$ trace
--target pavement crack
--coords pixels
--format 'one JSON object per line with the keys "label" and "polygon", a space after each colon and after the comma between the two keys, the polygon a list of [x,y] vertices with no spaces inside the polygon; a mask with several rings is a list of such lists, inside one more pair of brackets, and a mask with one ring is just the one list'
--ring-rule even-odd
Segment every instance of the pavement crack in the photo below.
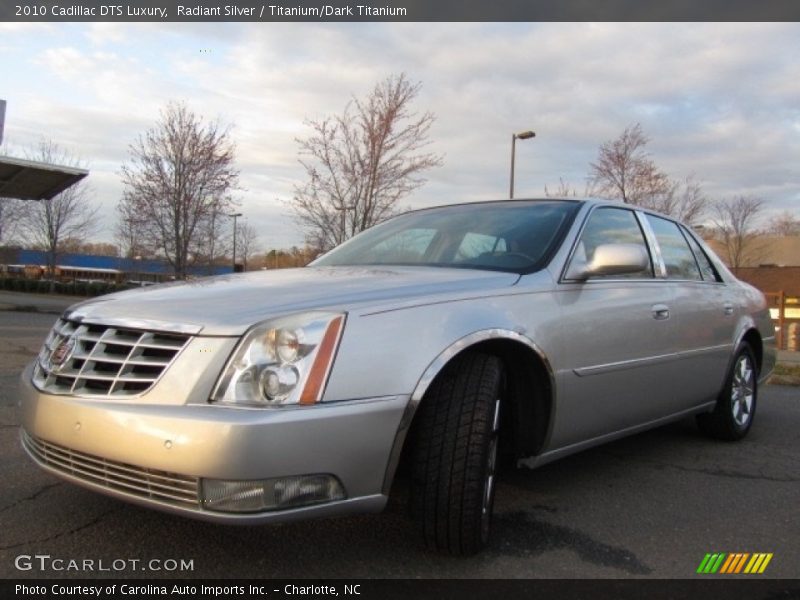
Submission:
{"label": "pavement crack", "polygon": [[4,349],[0,351],[0,353],[5,354],[19,354],[28,355],[32,356],[38,354],[38,350],[34,350],[26,346],[22,345],[11,345],[13,346],[8,346]]}
{"label": "pavement crack", "polygon": [[657,463],[670,468],[686,472],[692,472],[714,476],[738,479],[746,479],[784,483],[789,483],[800,482],[800,479],[791,477],[779,477],[760,474],[754,474],[737,471],[733,471],[720,468],[700,468],[690,467],[668,463]]}
{"label": "pavement crack", "polygon": [[14,502],[4,507],[0,507],[0,513],[5,512],[25,502],[34,500],[44,493],[53,488],[63,484],[60,482],[55,482],[43,486],[34,491],[33,493]]}
{"label": "pavement crack", "polygon": [[695,467],[673,463],[654,460],[626,455],[620,455],[610,452],[605,452],[605,454],[619,460],[628,461],[633,461],[661,468],[669,468],[684,472],[688,472],[727,478],[755,480],[782,483],[795,483],[800,482],[800,478],[785,476],[784,477],[767,475],[760,473],[756,474],[720,468],[700,467]]}
{"label": "pavement crack", "polygon": [[108,516],[123,509],[117,507],[100,514],[90,521],[66,531],[62,532],[43,538],[30,540],[26,540],[22,542],[5,546],[0,546],[0,550],[9,550],[25,546],[31,544],[35,544],[49,542],[65,536],[75,534],[96,525]]}
{"label": "pavement crack", "polygon": [[570,550],[576,553],[581,560],[601,566],[615,569],[635,575],[647,575],[652,573],[652,569],[641,561],[634,553],[626,549],[613,546],[594,539],[585,532],[567,527],[553,524],[533,518],[524,511],[496,514],[494,520],[498,534],[494,539],[502,541],[490,548],[490,552],[519,557],[526,557],[562,549]]}

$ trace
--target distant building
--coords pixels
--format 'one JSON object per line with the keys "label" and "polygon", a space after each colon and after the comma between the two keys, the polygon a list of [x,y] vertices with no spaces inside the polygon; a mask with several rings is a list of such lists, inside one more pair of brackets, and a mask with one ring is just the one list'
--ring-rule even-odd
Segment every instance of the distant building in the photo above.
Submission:
{"label": "distant building", "polygon": [[758,267],[743,267],[734,270],[735,275],[740,279],[749,283],[763,292],[768,293],[774,293],[783,291],[786,296],[800,298],[800,266],[785,267],[775,266],[760,266]]}
{"label": "distant building", "polygon": [[[744,267],[756,267],[762,265],[789,267],[800,267],[800,236],[765,236],[755,239],[747,253]],[[723,245],[717,239],[705,239],[708,244],[721,259],[726,260],[726,253]]]}
{"label": "distant building", "polygon": [[[158,282],[171,280],[173,276],[173,269],[166,261],[154,259],[142,259],[65,253],[58,255],[56,271],[53,278],[64,281],[108,281],[117,283],[136,282]],[[0,264],[5,274],[21,276],[28,278],[46,278],[46,252],[13,248],[0,248]],[[231,265],[192,266],[188,270],[189,275],[197,277],[228,273],[232,271]]]}

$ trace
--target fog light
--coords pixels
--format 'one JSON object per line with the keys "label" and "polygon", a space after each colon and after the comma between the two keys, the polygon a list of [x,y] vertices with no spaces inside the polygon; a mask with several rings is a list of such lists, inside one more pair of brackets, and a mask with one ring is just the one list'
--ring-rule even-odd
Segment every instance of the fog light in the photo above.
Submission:
{"label": "fog light", "polygon": [[202,485],[203,508],[223,512],[258,512],[287,509],[345,499],[346,497],[343,487],[335,476],[326,474],[314,474],[253,481],[235,481],[204,479]]}

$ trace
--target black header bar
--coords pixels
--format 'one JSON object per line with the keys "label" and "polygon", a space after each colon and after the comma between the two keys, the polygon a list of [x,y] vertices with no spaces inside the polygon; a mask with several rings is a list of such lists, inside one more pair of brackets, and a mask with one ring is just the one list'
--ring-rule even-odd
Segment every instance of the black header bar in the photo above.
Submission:
{"label": "black header bar", "polygon": [[109,0],[105,3],[82,0],[3,0],[0,4],[0,21],[13,22],[545,22],[571,21],[658,22],[697,22],[800,21],[800,3],[796,0],[596,0],[276,0],[186,0],[182,2],[167,0]]}

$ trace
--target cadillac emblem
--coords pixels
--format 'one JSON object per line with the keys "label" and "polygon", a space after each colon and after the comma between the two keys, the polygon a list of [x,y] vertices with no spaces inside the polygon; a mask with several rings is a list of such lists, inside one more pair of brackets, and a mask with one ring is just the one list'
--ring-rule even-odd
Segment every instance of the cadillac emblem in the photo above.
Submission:
{"label": "cadillac emblem", "polygon": [[48,360],[49,370],[56,372],[60,371],[63,366],[68,362],[72,355],[75,345],[75,338],[71,337],[62,340],[53,350]]}

